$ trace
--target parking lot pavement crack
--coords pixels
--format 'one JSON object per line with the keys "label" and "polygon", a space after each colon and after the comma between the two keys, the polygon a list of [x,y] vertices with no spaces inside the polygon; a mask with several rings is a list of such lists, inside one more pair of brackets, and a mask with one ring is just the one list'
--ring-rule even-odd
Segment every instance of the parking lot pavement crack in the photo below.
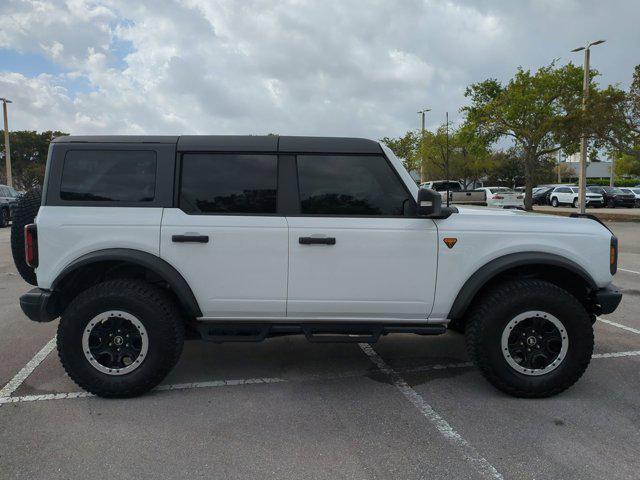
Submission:
{"label": "parking lot pavement crack", "polygon": [[483,478],[496,479],[503,479],[503,476],[465,439],[439,414],[428,404],[422,396],[418,393],[393,369],[381,358],[369,344],[360,343],[359,346],[377,368],[382,372],[389,376],[394,386],[404,395],[407,400],[413,404],[428,421],[434,425],[441,435],[452,444]]}

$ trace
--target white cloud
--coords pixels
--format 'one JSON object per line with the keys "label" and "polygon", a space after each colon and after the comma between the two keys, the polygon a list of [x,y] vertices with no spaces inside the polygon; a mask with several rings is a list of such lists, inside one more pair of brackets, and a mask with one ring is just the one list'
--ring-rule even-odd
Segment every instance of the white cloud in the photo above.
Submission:
{"label": "white cloud", "polygon": [[[29,76],[4,69],[0,50],[0,93],[13,99],[11,128],[62,129],[76,133],[262,133],[383,136],[398,134],[418,125],[417,108],[432,107],[428,120],[431,126],[443,121],[445,109],[455,116],[462,103],[465,86],[488,77],[508,78],[518,65],[535,68],[560,56],[568,57],[567,50],[594,36],[610,36],[609,55],[598,58],[598,66],[610,72],[609,81],[625,81],[639,56],[640,36],[633,24],[640,10],[634,2],[621,3],[616,9],[595,3],[586,6],[570,1],[541,2],[412,0],[343,1],[264,0],[230,1],[193,0],[177,1],[75,0],[47,2],[9,0],[0,17],[0,48],[25,53],[39,53],[66,73]],[[77,89],[77,82],[84,82],[86,88]]]}

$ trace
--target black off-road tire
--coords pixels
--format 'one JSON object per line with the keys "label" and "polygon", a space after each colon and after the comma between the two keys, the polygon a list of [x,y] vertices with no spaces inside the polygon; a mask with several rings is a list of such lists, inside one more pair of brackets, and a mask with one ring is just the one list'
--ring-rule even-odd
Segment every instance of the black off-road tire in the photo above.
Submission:
{"label": "black off-road tire", "polygon": [[[591,316],[573,295],[553,284],[541,280],[530,279],[505,282],[493,288],[485,294],[473,306],[466,326],[467,346],[468,354],[488,381],[501,391],[516,397],[537,398],[547,397],[558,394],[573,385],[583,374],[589,364],[593,351],[594,340]],[[503,331],[509,322],[517,315],[532,310],[540,310],[554,315],[565,327],[569,341],[568,350],[563,361],[553,370],[540,376],[530,376],[519,372],[508,364],[502,352],[501,341]]]}
{"label": "black off-road tire", "polygon": [[447,329],[455,332],[464,334],[465,332],[465,325],[462,319],[452,319],[447,326]]}
{"label": "black off-road tire", "polygon": [[13,259],[17,270],[23,279],[28,283],[35,286],[37,285],[36,275],[34,269],[27,264],[25,260],[24,241],[24,226],[33,222],[38,212],[41,202],[42,193],[40,187],[34,187],[18,199],[17,204],[14,210],[14,217],[12,218],[11,235],[11,247]]}
{"label": "black off-road tire", "polygon": [[[176,306],[167,293],[159,288],[145,282],[136,280],[113,280],[98,284],[86,290],[73,300],[62,315],[57,332],[57,346],[60,360],[69,377],[85,390],[102,397],[121,398],[138,396],[150,390],[163,380],[179,359],[184,344],[184,322]],[[123,375],[111,375],[102,372],[92,366],[83,351],[82,344],[83,333],[91,320],[99,314],[113,310],[120,310],[135,316],[144,326],[148,335],[148,350],[142,363],[134,370]]]}

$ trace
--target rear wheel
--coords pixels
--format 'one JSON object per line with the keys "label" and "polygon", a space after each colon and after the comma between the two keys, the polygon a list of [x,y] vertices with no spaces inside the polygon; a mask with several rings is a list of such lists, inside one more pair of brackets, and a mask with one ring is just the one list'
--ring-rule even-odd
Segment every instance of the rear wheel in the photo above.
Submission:
{"label": "rear wheel", "polygon": [[83,292],[70,303],[60,321],[57,337],[59,357],[69,377],[81,387],[96,395],[106,397],[130,397],[139,395],[155,387],[174,366],[181,354],[184,338],[184,324],[174,303],[162,290],[144,282],[133,280],[113,280],[96,285]]}
{"label": "rear wheel", "polygon": [[579,203],[577,198],[575,199],[574,199],[573,203],[573,207],[576,208],[577,208]]}
{"label": "rear wheel", "polygon": [[11,229],[11,247],[14,263],[18,272],[26,282],[32,285],[37,285],[37,279],[34,269],[27,264],[25,259],[24,242],[24,226],[33,223],[39,209],[41,202],[41,191],[40,187],[35,187],[20,197],[17,202],[14,212]]}
{"label": "rear wheel", "polygon": [[591,317],[580,302],[568,292],[550,283],[539,280],[517,280],[493,288],[474,306],[467,324],[467,348],[471,357],[483,374],[495,387],[511,395],[521,397],[547,397],[561,392],[575,383],[582,375],[590,362],[594,341]]}
{"label": "rear wheel", "polygon": [[555,197],[554,196],[551,200],[551,205],[554,207],[558,207],[559,205],[558,199]]}

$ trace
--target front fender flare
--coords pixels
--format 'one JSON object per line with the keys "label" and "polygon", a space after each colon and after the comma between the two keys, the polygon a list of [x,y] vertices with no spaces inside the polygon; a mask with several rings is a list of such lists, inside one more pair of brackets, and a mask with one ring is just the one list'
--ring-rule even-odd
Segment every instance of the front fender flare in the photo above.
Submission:
{"label": "front fender flare", "polygon": [[498,275],[512,268],[530,265],[546,265],[560,267],[577,275],[583,279],[592,290],[597,289],[597,285],[589,273],[574,261],[558,255],[542,252],[519,252],[499,257],[482,266],[468,278],[458,293],[449,313],[448,318],[453,320],[461,317],[467,309],[481,288]]}

